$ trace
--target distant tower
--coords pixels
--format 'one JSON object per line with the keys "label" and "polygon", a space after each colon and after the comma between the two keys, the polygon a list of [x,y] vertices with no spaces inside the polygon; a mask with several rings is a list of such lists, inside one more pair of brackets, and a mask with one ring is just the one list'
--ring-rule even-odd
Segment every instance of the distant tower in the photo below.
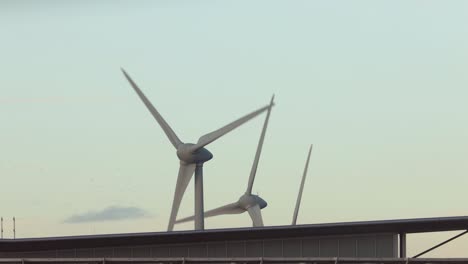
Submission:
{"label": "distant tower", "polygon": [[16,239],[16,230],[15,221],[15,217],[13,217],[13,238]]}
{"label": "distant tower", "polygon": [[1,235],[1,239],[3,239],[3,217],[0,218],[0,223]]}

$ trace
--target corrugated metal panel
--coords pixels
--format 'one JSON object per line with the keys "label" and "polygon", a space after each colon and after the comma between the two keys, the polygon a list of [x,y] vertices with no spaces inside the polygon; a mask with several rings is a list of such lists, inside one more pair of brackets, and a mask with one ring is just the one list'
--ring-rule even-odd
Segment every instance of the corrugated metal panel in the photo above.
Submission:
{"label": "corrugated metal panel", "polygon": [[58,258],[71,258],[75,257],[75,250],[73,249],[69,249],[71,250],[58,250],[56,255],[57,255]]}
{"label": "corrugated metal panel", "polygon": [[[76,249],[76,257],[81,258],[83,258],[92,257],[93,253],[93,249],[87,248],[82,248],[80,249]],[[125,253],[121,255],[114,255],[117,257],[121,257],[126,255],[126,256],[130,255],[130,251],[128,248],[128,254],[125,254]]]}
{"label": "corrugated metal panel", "polygon": [[287,239],[283,240],[283,256],[286,257],[298,257],[302,256],[302,240],[300,239]]}
{"label": "corrugated metal panel", "polygon": [[207,245],[205,244],[191,244],[193,245],[189,245],[189,257],[207,257]]}
{"label": "corrugated metal panel", "polygon": [[369,237],[362,237],[364,238],[360,238],[356,241],[358,241],[358,257],[376,257],[376,245],[375,238]]}
{"label": "corrugated metal panel", "polygon": [[188,246],[186,245],[175,245],[171,246],[171,251],[170,256],[173,257],[188,257]]}
{"label": "corrugated metal panel", "polygon": [[224,242],[221,242],[217,243],[207,243],[207,247],[208,257],[227,257],[227,250],[226,243]]}
{"label": "corrugated metal panel", "polygon": [[28,252],[11,252],[7,257],[49,257],[53,258],[60,257],[80,257],[84,258],[101,257],[119,257],[123,258],[140,257],[174,257],[178,258],[183,257],[215,257],[219,258],[230,257],[350,257],[396,257],[397,237],[395,234],[381,234],[377,235],[358,235],[311,237],[255,240],[235,241],[229,241],[210,243],[170,244],[163,246],[106,247],[98,248],[86,248],[66,250]]}
{"label": "corrugated metal panel", "polygon": [[393,251],[394,237],[392,236],[385,236],[380,235],[376,236],[376,255],[380,257],[393,257],[394,249]]}
{"label": "corrugated metal panel", "polygon": [[151,251],[151,247],[134,247],[132,251],[133,258],[134,257],[151,257],[152,253]]}
{"label": "corrugated metal panel", "polygon": [[96,248],[94,251],[94,255],[91,257],[113,257],[113,248]]}
{"label": "corrugated metal panel", "polygon": [[259,257],[263,256],[263,241],[259,240],[255,240],[253,241],[246,241],[245,246],[246,244],[246,257]]}
{"label": "corrugated metal panel", "polygon": [[281,257],[283,256],[282,247],[282,240],[266,240],[263,242],[264,248],[264,256],[267,257]]}
{"label": "corrugated metal panel", "polygon": [[302,256],[305,257],[319,257],[320,254],[319,249],[319,240],[317,239],[303,239],[302,244]]}
{"label": "corrugated metal panel", "polygon": [[227,257],[245,257],[245,245],[243,241],[239,242],[238,241],[234,242],[228,242],[227,245]]}
{"label": "corrugated metal panel", "polygon": [[319,240],[320,242],[319,246],[320,250],[320,257],[333,257],[338,256],[339,250],[339,239],[333,238],[324,238]]}
{"label": "corrugated metal panel", "polygon": [[168,246],[156,246],[151,248],[152,256],[153,257],[170,257],[170,247]]}
{"label": "corrugated metal panel", "polygon": [[357,257],[357,239],[353,238],[342,238],[340,239],[339,240],[339,256],[342,257]]}

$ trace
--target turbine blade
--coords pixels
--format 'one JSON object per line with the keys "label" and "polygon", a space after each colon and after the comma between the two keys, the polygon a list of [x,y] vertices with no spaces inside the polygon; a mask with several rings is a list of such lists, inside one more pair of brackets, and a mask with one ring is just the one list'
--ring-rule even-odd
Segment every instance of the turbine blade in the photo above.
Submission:
{"label": "turbine blade", "polygon": [[262,227],[264,226],[262,217],[261,210],[258,204],[257,205],[250,207],[247,209],[252,221],[254,227]]}
{"label": "turbine blade", "polygon": [[261,153],[268,123],[274,101],[274,95],[273,95],[270,102],[270,106],[268,109],[259,141],[254,160],[251,170],[249,178],[248,185],[246,193],[248,194],[252,194],[252,190],[254,181],[256,174]]}
{"label": "turbine blade", "polygon": [[126,72],[122,67],[121,69],[126,78],[129,82],[142,101],[143,102],[164,131],[166,135],[176,149],[178,145],[182,144],[181,140],[180,140],[172,129],[147,98],[144,94],[139,88],[136,84]]}
{"label": "turbine blade", "polygon": [[307,159],[303,174],[302,178],[299,192],[298,196],[294,213],[292,223],[292,225],[296,225],[298,213],[302,197],[303,190],[306,177],[310,160],[312,148],[313,148],[313,145],[311,143],[309,150]]}
{"label": "turbine blade", "polygon": [[[204,213],[205,218],[219,215],[230,214],[239,214],[245,212],[245,210],[241,208],[237,202],[229,204],[228,204],[211,210]],[[174,222],[177,223],[182,223],[192,221],[194,220],[194,216],[190,216],[190,217],[183,218],[176,221]]]}
{"label": "turbine blade", "polygon": [[168,227],[168,231],[172,231],[174,226],[174,225],[180,205],[182,199],[185,191],[193,175],[196,165],[194,164],[186,164],[181,162],[175,191],[173,201]]}
{"label": "turbine blade", "polygon": [[271,106],[269,105],[261,108],[251,113],[246,115],[231,123],[217,130],[207,134],[199,138],[197,144],[192,147],[192,151],[194,151],[203,147],[214,141],[224,135],[243,124],[266,110]]}

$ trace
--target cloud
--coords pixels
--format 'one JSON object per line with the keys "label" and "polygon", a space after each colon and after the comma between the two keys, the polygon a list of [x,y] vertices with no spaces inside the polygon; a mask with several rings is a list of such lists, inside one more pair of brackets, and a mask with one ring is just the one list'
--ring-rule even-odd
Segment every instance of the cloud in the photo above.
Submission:
{"label": "cloud", "polygon": [[88,222],[107,221],[111,221],[129,219],[143,218],[149,216],[148,212],[140,208],[136,207],[111,206],[99,211],[91,211],[81,214],[72,215],[72,216],[64,220],[64,223],[79,223]]}
{"label": "cloud", "polygon": [[75,103],[89,103],[110,102],[115,102],[121,100],[121,97],[111,96],[89,96],[85,97],[81,96],[9,96],[11,97],[0,96],[0,103],[5,104],[32,104],[30,103],[39,104],[52,104]]}

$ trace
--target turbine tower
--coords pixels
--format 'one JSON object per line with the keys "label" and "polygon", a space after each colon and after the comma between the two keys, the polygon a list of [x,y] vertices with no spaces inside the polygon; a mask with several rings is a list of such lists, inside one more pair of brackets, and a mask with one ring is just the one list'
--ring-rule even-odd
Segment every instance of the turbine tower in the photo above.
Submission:
{"label": "turbine tower", "polygon": [[195,171],[195,230],[204,230],[203,201],[203,164],[214,156],[204,147],[241,125],[270,108],[272,105],[265,106],[219,129],[200,137],[196,144],[182,142],[171,128],[123,68],[121,69],[126,78],[147,108],[159,124],[172,144],[176,149],[176,153],[180,161],[179,171],[173,201],[168,227],[168,231],[172,231],[184,193]]}
{"label": "turbine tower", "polygon": [[298,214],[301,201],[302,197],[303,190],[306,177],[308,169],[308,166],[310,161],[311,153],[313,146],[311,143],[309,150],[307,159],[302,178],[298,196],[296,203],[295,210],[293,216],[292,225],[296,225],[297,219]]}
{"label": "turbine tower", "polygon": [[[251,170],[247,189],[245,193],[236,202],[219,207],[206,212],[204,213],[205,217],[210,217],[219,215],[230,214],[238,214],[243,213],[246,211],[248,212],[251,218],[254,227],[260,227],[264,225],[262,217],[261,210],[267,206],[267,202],[261,198],[257,195],[252,195],[252,189],[258,165],[266,131],[272,107],[274,104],[274,95],[271,99],[270,106],[268,109],[259,141],[254,160]],[[181,223],[190,221],[194,220],[195,216],[191,216],[176,221],[176,223]]]}

